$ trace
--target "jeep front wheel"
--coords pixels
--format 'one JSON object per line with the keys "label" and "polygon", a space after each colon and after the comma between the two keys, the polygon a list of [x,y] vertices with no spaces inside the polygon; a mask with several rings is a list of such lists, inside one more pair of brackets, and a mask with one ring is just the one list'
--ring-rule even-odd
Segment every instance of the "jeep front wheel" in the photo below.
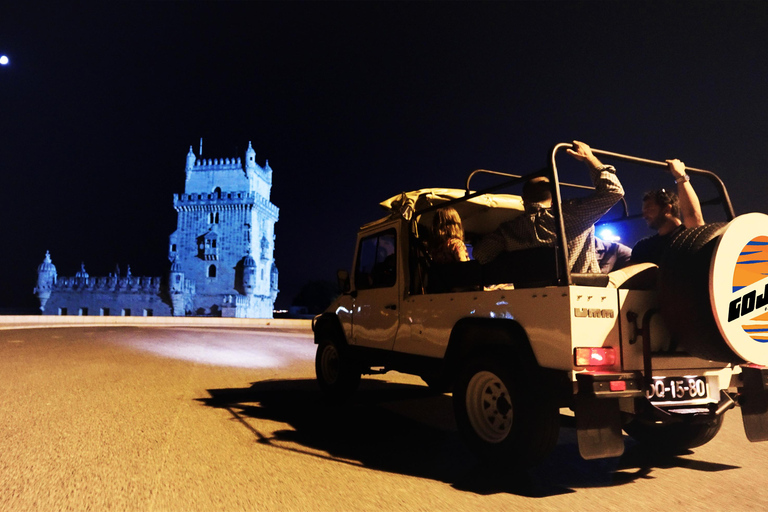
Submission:
{"label": "jeep front wheel", "polygon": [[538,463],[550,453],[557,441],[559,430],[559,412],[550,393],[530,390],[525,388],[535,384],[511,373],[498,362],[498,358],[480,357],[470,362],[461,373],[454,390],[453,399],[454,410],[460,433],[471,449],[486,463],[513,468],[524,468]]}
{"label": "jeep front wheel", "polygon": [[315,362],[316,375],[319,386],[326,394],[330,398],[334,400],[342,400],[350,397],[358,388],[361,377],[360,369],[348,352],[347,347],[342,347],[330,340],[321,340],[318,345]]}

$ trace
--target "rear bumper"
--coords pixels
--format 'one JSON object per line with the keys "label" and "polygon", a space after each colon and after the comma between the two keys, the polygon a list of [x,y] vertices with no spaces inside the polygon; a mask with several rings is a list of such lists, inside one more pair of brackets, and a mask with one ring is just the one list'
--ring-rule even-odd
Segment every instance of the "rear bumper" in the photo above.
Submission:
{"label": "rear bumper", "polygon": [[644,388],[642,375],[638,372],[625,372],[613,373],[591,372],[584,372],[576,375],[578,389],[577,396],[601,399],[636,398],[642,398],[644,395]]}

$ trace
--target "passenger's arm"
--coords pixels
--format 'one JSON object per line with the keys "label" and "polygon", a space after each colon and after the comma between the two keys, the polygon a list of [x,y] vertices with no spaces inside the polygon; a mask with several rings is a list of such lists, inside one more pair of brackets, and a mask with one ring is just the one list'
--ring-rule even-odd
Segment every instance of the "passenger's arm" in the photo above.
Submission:
{"label": "passenger's arm", "polygon": [[469,261],[468,251],[464,242],[453,238],[450,242],[450,247],[456,261],[462,262],[465,261]]}
{"label": "passenger's arm", "polygon": [[615,167],[608,165],[604,165],[592,152],[588,145],[578,141],[573,141],[573,149],[567,150],[573,157],[585,163],[589,169],[591,179],[595,187],[595,191],[587,196],[564,204],[564,214],[567,231],[580,232],[594,224],[618,202],[624,195],[624,190],[616,175]]}
{"label": "passenger's arm", "polygon": [[592,152],[590,146],[582,142],[573,140],[572,148],[567,149],[567,152],[576,159],[585,163],[592,168],[598,168],[603,165],[597,157]]}
{"label": "passenger's arm", "polygon": [[686,228],[701,226],[705,224],[701,210],[700,202],[694,189],[690,183],[689,178],[685,171],[685,167],[684,163],[676,159],[671,160],[667,160],[668,167],[677,185],[677,191],[683,223]]}

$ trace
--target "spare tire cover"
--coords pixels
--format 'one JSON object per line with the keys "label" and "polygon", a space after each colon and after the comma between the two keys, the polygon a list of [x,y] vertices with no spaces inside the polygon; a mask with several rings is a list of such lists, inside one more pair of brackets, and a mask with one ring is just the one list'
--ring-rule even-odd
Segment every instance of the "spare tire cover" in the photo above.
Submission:
{"label": "spare tire cover", "polygon": [[744,360],[761,365],[768,365],[768,215],[750,212],[731,221],[717,241],[710,267],[709,294],[714,318],[722,336],[730,348]]}

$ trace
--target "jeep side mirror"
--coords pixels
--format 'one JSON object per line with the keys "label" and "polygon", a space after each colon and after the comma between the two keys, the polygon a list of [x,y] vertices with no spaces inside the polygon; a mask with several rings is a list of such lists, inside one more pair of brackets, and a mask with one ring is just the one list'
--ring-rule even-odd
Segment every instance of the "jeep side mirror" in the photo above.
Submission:
{"label": "jeep side mirror", "polygon": [[350,282],[349,272],[346,270],[341,270],[341,269],[337,271],[337,281],[340,293],[348,293],[351,287]]}

